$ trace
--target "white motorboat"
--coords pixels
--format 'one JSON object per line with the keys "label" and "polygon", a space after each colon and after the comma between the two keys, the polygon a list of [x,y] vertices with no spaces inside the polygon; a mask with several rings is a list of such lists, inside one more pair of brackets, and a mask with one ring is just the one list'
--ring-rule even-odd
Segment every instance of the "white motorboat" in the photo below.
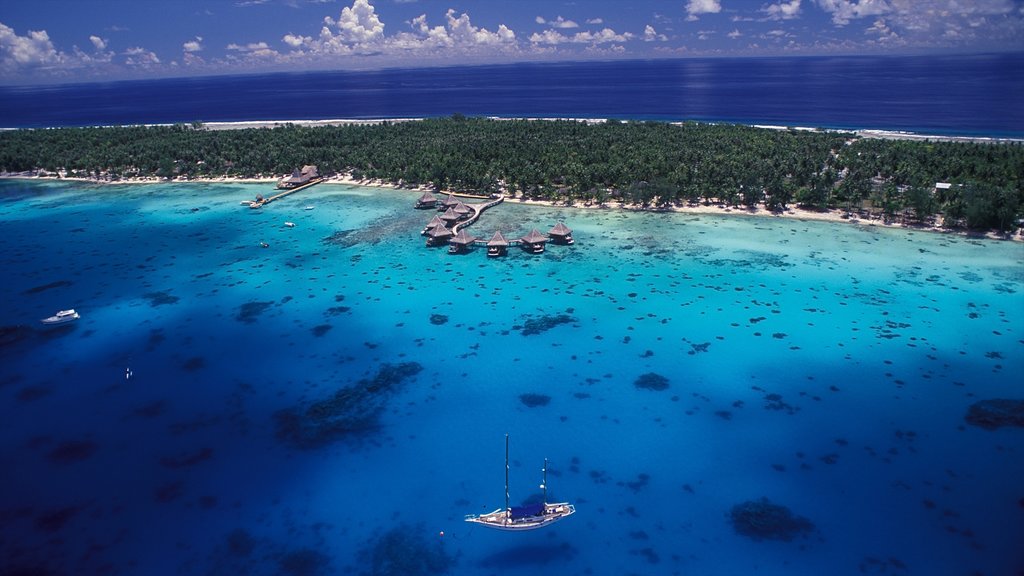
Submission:
{"label": "white motorboat", "polygon": [[62,324],[74,321],[80,318],[80,316],[73,308],[68,310],[61,310],[54,315],[40,320],[44,324],[51,325]]}

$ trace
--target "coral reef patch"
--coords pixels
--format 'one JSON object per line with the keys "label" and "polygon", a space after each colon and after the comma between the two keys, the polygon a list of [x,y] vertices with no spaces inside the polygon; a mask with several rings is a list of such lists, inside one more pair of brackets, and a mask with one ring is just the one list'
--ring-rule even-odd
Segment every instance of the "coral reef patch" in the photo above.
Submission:
{"label": "coral reef patch", "polygon": [[445,549],[440,539],[429,541],[425,535],[432,532],[421,525],[412,525],[402,524],[392,529],[375,539],[368,542],[358,554],[359,564],[367,569],[362,574],[369,576],[425,576],[447,573],[454,564],[454,559]]}
{"label": "coral reef patch", "polygon": [[255,322],[257,318],[271,306],[275,303],[271,301],[253,301],[240,305],[238,314],[236,316],[237,320],[244,323],[251,323]]}
{"label": "coral reef patch", "polygon": [[561,314],[547,315],[536,318],[530,318],[524,321],[520,329],[523,336],[537,335],[563,324],[574,323],[577,319],[569,314],[563,313]]}
{"label": "coral reef patch", "polygon": [[1006,399],[989,399],[976,402],[969,407],[965,419],[968,423],[985,429],[992,430],[1005,426],[1018,427],[1024,427],[1024,400]]}
{"label": "coral reef patch", "polygon": [[656,391],[661,391],[666,390],[669,386],[669,381],[666,377],[652,372],[641,375],[635,380],[634,385],[636,388]]}
{"label": "coral reef patch", "polygon": [[424,368],[415,361],[396,364],[383,364],[373,379],[364,379],[351,386],[342,387],[326,398],[308,404],[281,410],[276,413],[276,434],[279,439],[301,448],[315,448],[352,435],[364,434],[378,428],[380,416],[384,411],[391,397],[403,387],[407,379],[419,373]]}
{"label": "coral reef patch", "polygon": [[545,406],[550,403],[551,397],[547,395],[535,393],[527,393],[519,396],[520,401],[526,406],[531,408],[536,407]]}
{"label": "coral reef patch", "polygon": [[766,497],[759,500],[754,500],[743,502],[734,506],[730,513],[730,518],[736,533],[758,540],[776,540],[789,541],[798,536],[804,535],[815,530],[815,526],[808,519],[795,515],[786,507],[770,502]]}

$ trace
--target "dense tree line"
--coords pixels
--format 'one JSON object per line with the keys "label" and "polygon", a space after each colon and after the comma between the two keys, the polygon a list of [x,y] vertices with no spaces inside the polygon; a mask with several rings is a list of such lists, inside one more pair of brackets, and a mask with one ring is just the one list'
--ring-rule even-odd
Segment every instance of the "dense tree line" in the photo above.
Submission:
{"label": "dense tree line", "polygon": [[[759,129],[747,126],[691,123],[494,120],[455,116],[425,121],[314,127],[290,125],[269,129],[207,130],[201,124],[154,127],[73,128],[0,132],[0,171],[11,172],[64,170],[67,175],[115,179],[142,176],[201,178],[223,176],[246,177],[282,175],[303,164],[317,164],[323,174],[350,172],[356,177],[487,193],[502,190],[515,195],[568,202],[603,202],[614,199],[645,207],[665,207],[687,203],[721,203],[781,210],[793,203],[810,209],[833,209],[927,222],[942,214],[945,225],[1011,230],[1024,213],[1024,145],[869,139],[838,132]],[[935,182],[951,182],[950,188],[934,191]]]}

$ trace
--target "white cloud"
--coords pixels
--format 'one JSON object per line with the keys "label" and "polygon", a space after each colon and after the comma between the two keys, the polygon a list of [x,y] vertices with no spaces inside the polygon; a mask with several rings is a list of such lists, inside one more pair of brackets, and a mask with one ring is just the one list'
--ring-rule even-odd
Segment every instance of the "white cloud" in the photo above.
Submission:
{"label": "white cloud", "polygon": [[743,36],[743,35],[738,29],[734,29],[734,30],[728,33],[727,35],[729,38],[736,39]]}
{"label": "white cloud", "polygon": [[106,49],[108,41],[95,35],[90,35],[89,39],[92,44],[97,51],[102,51]]}
{"label": "white cloud", "polygon": [[688,16],[687,20],[692,21],[697,20],[699,15],[704,14],[710,14],[719,13],[721,10],[720,0],[689,0],[687,4],[686,9]]}
{"label": "white cloud", "polygon": [[160,64],[160,60],[155,53],[144,48],[138,47],[133,47],[126,50],[125,55],[125,64],[131,67],[136,67],[149,68],[154,66]]}
{"label": "white cloud", "polygon": [[655,30],[652,25],[646,25],[644,33],[644,41],[648,42],[655,41],[666,41],[669,39],[663,34],[658,34]]}
{"label": "white cloud", "polygon": [[880,15],[890,12],[892,8],[888,0],[817,0],[818,5],[825,11],[831,14],[832,20],[836,25],[843,26],[847,24],[853,19]]}
{"label": "white cloud", "polygon": [[256,52],[268,50],[269,48],[266,42],[259,42],[257,43],[250,43],[243,45],[232,43],[226,46],[228,50],[240,52]]}
{"label": "white cloud", "polygon": [[784,1],[776,4],[770,4],[761,9],[766,13],[769,19],[778,20],[792,19],[799,16],[801,9],[801,0],[792,0],[788,2]]}
{"label": "white cloud", "polygon": [[344,43],[367,43],[383,39],[384,25],[375,12],[375,7],[367,0],[354,0],[353,6],[344,8],[336,22],[329,17],[325,18],[325,24],[338,27],[338,36]]}
{"label": "white cloud", "polygon": [[4,68],[10,68],[26,66],[45,66],[59,63],[61,56],[55,48],[46,31],[29,31],[27,36],[18,36],[12,28],[0,23],[0,65]]}
{"label": "white cloud", "polygon": [[307,36],[295,35],[289,33],[282,37],[282,41],[286,44],[293,48],[299,48],[307,44],[312,42],[312,38]]}
{"label": "white cloud", "polygon": [[878,43],[890,44],[899,40],[900,39],[899,35],[888,26],[884,18],[877,18],[872,26],[865,31],[865,34],[870,35],[878,35]]}
{"label": "white cloud", "polygon": [[196,53],[202,51],[202,37],[198,36],[193,39],[194,40],[186,41],[183,45],[183,51],[187,53]]}
{"label": "white cloud", "polygon": [[547,20],[541,16],[536,16],[535,21],[539,24],[547,24],[553,28],[564,29],[577,28],[580,26],[574,21],[565,19],[560,15],[554,20]]}
{"label": "white cloud", "polygon": [[534,44],[551,45],[565,44],[570,43],[595,45],[609,43],[624,43],[634,38],[634,34],[627,32],[619,34],[609,28],[605,28],[597,32],[586,31],[577,33],[571,36],[566,36],[552,29],[546,30],[542,33],[536,33],[530,36],[529,41]]}
{"label": "white cloud", "polygon": [[449,35],[457,44],[470,45],[495,45],[515,43],[515,33],[502,23],[495,32],[491,32],[484,28],[473,26],[468,15],[464,13],[456,18],[454,9],[449,9],[446,14]]}
{"label": "white cloud", "polygon": [[598,17],[598,18],[587,19],[586,22],[589,25],[599,25],[604,23],[603,19]]}

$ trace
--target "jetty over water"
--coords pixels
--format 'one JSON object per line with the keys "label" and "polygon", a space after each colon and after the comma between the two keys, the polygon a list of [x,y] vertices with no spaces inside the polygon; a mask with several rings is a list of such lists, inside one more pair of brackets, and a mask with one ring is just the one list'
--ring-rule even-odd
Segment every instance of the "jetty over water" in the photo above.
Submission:
{"label": "jetty over water", "polygon": [[323,179],[318,172],[317,166],[313,165],[306,165],[301,170],[296,169],[290,177],[283,179],[278,183],[277,188],[281,192],[265,198],[261,195],[257,196],[255,200],[248,202],[249,207],[255,209],[261,208],[265,205],[284,197],[299,191],[313,186],[323,181]]}
{"label": "jetty over water", "polygon": [[[475,223],[485,211],[503,202],[504,195],[491,196],[488,202],[472,204],[463,203],[450,194],[443,201],[429,192],[425,192],[417,201],[415,205],[416,209],[435,208],[443,213],[433,217],[426,225],[421,233],[426,238],[426,247],[449,245],[449,254],[461,254],[467,252],[471,246],[480,245],[487,247],[487,257],[497,257],[506,255],[508,246],[516,245],[533,254],[544,253],[545,244],[550,241],[557,244],[566,245],[573,244],[572,231],[564,223],[559,222],[545,235],[534,229],[524,237],[508,240],[499,230],[489,240],[469,235],[464,229]],[[466,196],[476,198],[488,198],[479,196]]]}

